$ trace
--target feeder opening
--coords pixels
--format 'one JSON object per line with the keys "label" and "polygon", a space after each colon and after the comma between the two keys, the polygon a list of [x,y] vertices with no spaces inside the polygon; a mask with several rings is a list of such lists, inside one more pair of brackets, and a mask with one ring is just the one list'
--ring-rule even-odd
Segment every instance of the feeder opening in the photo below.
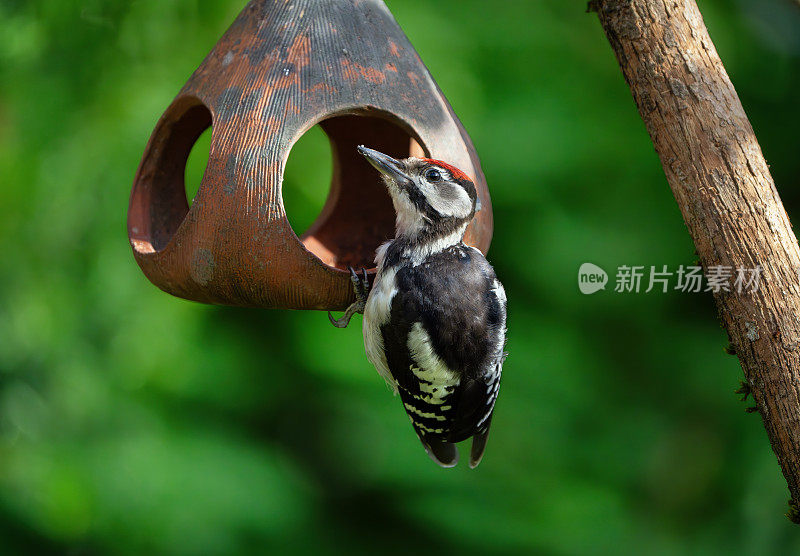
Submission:
{"label": "feeder opening", "polygon": [[[185,178],[190,174],[195,192],[201,180],[208,157],[209,147],[198,147],[198,170],[187,173],[187,160],[199,137],[212,126],[211,112],[196,98],[187,96],[178,98],[165,114],[154,133],[137,177],[137,182],[146,182],[146,186],[137,187],[135,183],[129,211],[129,235],[133,248],[140,253],[150,253],[162,250],[174,235],[189,211]],[[199,171],[199,178],[193,175]]]}
{"label": "feeder opening", "polygon": [[282,184],[282,196],[287,218],[296,235],[300,237],[310,228],[324,207],[329,192],[332,179],[333,165],[331,143],[320,125],[315,125],[301,136],[293,145],[285,166]]}
{"label": "feeder opening", "polygon": [[[329,117],[318,124],[327,137],[330,147],[330,158],[293,161],[295,146],[289,154],[282,193],[290,211],[297,197],[290,189],[293,185],[295,165],[332,164],[326,201],[315,221],[302,234],[291,213],[288,217],[304,246],[327,265],[344,271],[349,267],[374,269],[375,251],[380,244],[394,236],[395,212],[389,195],[378,173],[356,149],[361,144],[398,158],[413,156],[425,156],[425,150],[407,126],[389,114],[366,111]],[[304,145],[304,137],[298,141],[297,153],[302,157],[308,151],[319,150],[320,146]],[[317,184],[303,184],[307,188],[315,188],[318,192],[325,189],[324,181]],[[312,127],[310,141],[318,141],[317,132]]]}
{"label": "feeder opening", "polygon": [[211,143],[212,127],[208,127],[197,139],[191,149],[186,164],[184,178],[187,203],[190,208],[201,184],[203,176],[205,172],[209,157]]}

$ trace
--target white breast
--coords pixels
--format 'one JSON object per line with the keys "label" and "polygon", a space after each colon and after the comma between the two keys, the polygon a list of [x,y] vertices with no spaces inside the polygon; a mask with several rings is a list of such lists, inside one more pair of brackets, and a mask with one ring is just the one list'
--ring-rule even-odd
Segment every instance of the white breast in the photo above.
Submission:
{"label": "white breast", "polygon": [[363,333],[365,349],[367,357],[394,392],[397,393],[397,385],[389,370],[384,350],[383,341],[380,327],[389,320],[392,300],[397,292],[395,269],[383,269],[383,260],[390,241],[378,248],[376,260],[378,271],[375,281],[370,291],[364,311],[363,324]]}

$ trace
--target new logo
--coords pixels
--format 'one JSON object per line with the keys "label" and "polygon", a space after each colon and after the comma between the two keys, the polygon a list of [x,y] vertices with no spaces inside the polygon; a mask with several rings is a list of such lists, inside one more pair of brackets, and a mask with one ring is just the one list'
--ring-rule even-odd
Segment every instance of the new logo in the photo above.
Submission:
{"label": "new logo", "polygon": [[603,269],[596,265],[587,262],[581,265],[578,272],[578,286],[582,294],[590,295],[606,287],[608,280],[608,275]]}

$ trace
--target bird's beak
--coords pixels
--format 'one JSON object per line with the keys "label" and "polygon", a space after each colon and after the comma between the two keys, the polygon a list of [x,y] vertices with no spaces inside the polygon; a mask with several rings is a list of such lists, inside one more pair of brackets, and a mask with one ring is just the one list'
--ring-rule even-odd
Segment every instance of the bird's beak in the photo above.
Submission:
{"label": "bird's beak", "polygon": [[405,184],[411,181],[410,177],[405,172],[405,168],[403,163],[387,155],[359,144],[358,151],[367,158],[371,165],[384,175],[389,177],[399,185]]}

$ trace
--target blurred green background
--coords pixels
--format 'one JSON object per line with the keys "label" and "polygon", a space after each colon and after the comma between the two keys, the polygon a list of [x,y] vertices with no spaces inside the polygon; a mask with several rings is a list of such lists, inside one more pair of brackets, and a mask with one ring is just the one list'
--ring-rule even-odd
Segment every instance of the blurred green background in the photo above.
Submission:
{"label": "blurred green background", "polygon": [[[9,553],[132,554],[249,554],[281,549],[281,553],[510,553],[577,554],[632,553],[784,554],[800,550],[799,530],[784,517],[788,492],[757,413],[749,415],[734,393],[742,374],[737,360],[723,352],[727,342],[709,295],[605,292],[583,297],[575,284],[578,265],[590,260],[612,273],[620,265],[694,265],[694,249],[628,90],[595,16],[584,14],[585,3],[548,0],[509,2],[390,0],[386,1],[474,139],[492,192],[496,227],[490,257],[509,293],[509,356],[486,458],[479,469],[440,470],[424,455],[403,411],[364,356],[359,323],[345,331],[334,330],[321,312],[262,311],[200,305],[170,297],[151,285],[133,262],[124,221],[133,175],[156,119],[243,6],[243,0],[0,1],[0,552]],[[702,13],[761,142],[791,217],[800,212],[800,102],[800,9],[789,0],[746,1],[700,0]],[[300,141],[287,174],[286,202],[298,230],[312,221],[324,198],[331,156],[318,129]],[[190,188],[201,180],[205,140],[186,169]]]}

